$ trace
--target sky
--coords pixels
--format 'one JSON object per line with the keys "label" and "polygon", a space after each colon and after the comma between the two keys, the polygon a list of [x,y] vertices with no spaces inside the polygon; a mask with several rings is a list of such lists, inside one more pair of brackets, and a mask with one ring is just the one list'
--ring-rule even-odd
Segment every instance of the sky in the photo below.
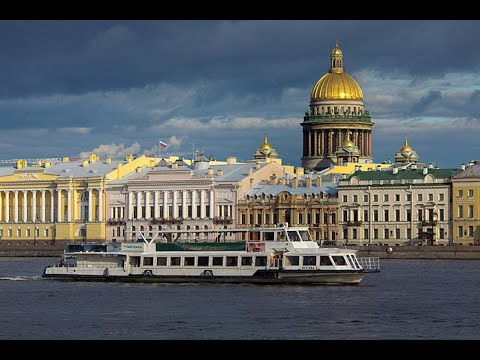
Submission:
{"label": "sky", "polygon": [[331,51],[337,38],[344,55],[344,68],[359,84],[363,91],[365,107],[371,112],[373,122],[372,147],[375,163],[393,159],[406,137],[423,162],[456,169],[463,163],[480,158],[480,44],[480,21],[470,20],[176,20],[92,21],[69,20],[0,20],[0,159],[69,157],[86,157],[92,152],[103,158],[122,159],[127,154],[151,154],[159,152],[159,141],[169,144],[164,152],[184,152],[187,158],[194,148],[206,155],[221,160],[233,155],[239,160],[251,160],[256,149],[262,144],[265,132],[285,164],[301,167],[303,114],[308,108],[312,87],[329,69]]}

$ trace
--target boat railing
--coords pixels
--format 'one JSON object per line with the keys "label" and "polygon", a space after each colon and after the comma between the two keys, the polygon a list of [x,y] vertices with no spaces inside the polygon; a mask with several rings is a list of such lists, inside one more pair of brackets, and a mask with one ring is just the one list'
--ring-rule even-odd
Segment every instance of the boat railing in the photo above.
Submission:
{"label": "boat railing", "polygon": [[380,272],[380,266],[379,257],[358,257],[357,259],[359,263],[362,267],[364,272]]}

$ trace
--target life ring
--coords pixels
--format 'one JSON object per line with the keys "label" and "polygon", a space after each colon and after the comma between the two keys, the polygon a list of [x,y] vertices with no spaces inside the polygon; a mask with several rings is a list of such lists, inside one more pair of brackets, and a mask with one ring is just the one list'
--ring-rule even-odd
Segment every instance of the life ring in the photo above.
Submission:
{"label": "life ring", "polygon": [[144,276],[152,276],[153,275],[151,270],[145,270],[144,272]]}
{"label": "life ring", "polygon": [[213,276],[213,272],[210,270],[204,270],[201,275],[205,277],[211,277]]}
{"label": "life ring", "polygon": [[389,247],[386,248],[386,253],[388,254],[392,254],[393,252],[393,248],[389,246]]}

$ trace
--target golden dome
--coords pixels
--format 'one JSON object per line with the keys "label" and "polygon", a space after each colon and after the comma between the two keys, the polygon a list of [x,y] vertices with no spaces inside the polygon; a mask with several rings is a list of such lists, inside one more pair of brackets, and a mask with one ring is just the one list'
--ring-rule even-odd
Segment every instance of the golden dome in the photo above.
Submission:
{"label": "golden dome", "polygon": [[344,99],[363,100],[363,94],[359,85],[351,76],[344,72],[339,73],[329,72],[319,79],[313,88],[311,94],[311,99]]}
{"label": "golden dome", "polygon": [[405,138],[405,142],[404,145],[400,148],[399,152],[402,153],[410,153],[414,150],[408,145],[408,141],[406,136]]}
{"label": "golden dome", "polygon": [[343,53],[338,47],[338,43],[334,49],[333,49],[331,54],[334,55],[343,55]]}
{"label": "golden dome", "polygon": [[352,142],[354,141],[351,141],[350,136],[350,132],[347,133],[347,137],[346,139],[342,145],[344,147],[353,147],[356,145]]}
{"label": "golden dome", "polygon": [[266,134],[265,133],[264,142],[260,147],[259,149],[262,150],[271,150],[272,148],[270,144],[268,143],[268,139]]}

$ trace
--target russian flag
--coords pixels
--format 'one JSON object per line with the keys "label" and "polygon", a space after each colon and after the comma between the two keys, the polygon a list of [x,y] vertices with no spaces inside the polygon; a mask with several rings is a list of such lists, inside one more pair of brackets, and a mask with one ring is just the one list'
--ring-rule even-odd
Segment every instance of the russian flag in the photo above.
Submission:
{"label": "russian flag", "polygon": [[167,144],[161,141],[160,140],[159,145],[160,149],[165,149],[167,148]]}

